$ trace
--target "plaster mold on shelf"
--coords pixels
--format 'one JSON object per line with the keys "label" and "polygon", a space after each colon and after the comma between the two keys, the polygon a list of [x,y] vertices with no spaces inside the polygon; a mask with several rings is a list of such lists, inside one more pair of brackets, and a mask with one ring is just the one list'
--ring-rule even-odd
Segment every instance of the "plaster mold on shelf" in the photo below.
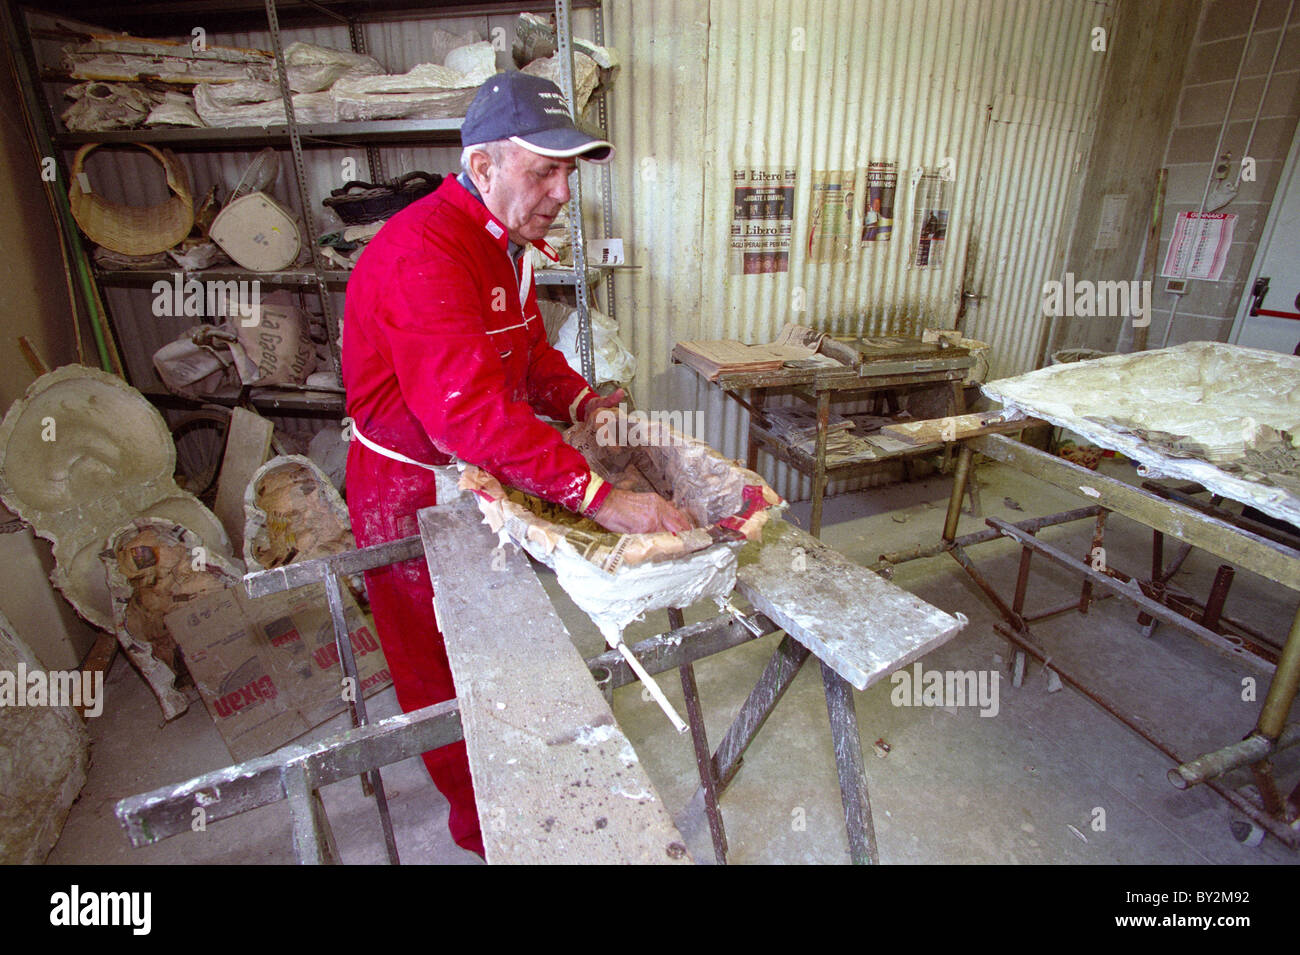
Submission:
{"label": "plaster mold on shelf", "polygon": [[119,643],[157,697],[166,720],[184,714],[190,702],[174,685],[178,670],[176,642],[164,624],[164,617],[194,598],[236,585],[241,575],[236,567],[222,557],[208,553],[197,535],[181,525],[160,518],[137,518],[110,535],[106,549],[100,555],[111,599],[113,622]]}
{"label": "plaster mold on shelf", "polygon": [[480,71],[466,74],[439,64],[421,63],[404,74],[379,76],[345,76],[336,82],[330,91],[337,106],[337,121],[403,119],[437,119],[463,117],[479,86],[493,73]]}
{"label": "plaster mold on shelf", "polygon": [[[595,60],[583,53],[574,50],[573,58],[574,66],[574,96],[577,102],[576,112],[579,116],[583,116],[586,106],[600,81],[600,70]],[[563,88],[561,67],[557,55],[535,60],[522,68],[522,72],[547,79]]]}

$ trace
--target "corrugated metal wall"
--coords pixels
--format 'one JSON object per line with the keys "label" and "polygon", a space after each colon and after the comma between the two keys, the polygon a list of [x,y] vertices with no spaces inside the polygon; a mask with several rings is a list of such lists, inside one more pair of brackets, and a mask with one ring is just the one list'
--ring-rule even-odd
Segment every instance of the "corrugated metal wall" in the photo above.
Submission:
{"label": "corrugated metal wall", "polygon": [[[1106,56],[1091,49],[1092,29],[1109,26],[1113,4],[1083,0],[832,0],[754,4],[730,0],[663,0],[650,4],[606,4],[608,41],[620,51],[624,64],[611,106],[611,130],[616,147],[616,232],[628,238],[634,272],[619,273],[617,292],[618,319],[639,361],[638,396],[643,406],[705,410],[706,438],[731,456],[742,456],[747,415],[688,370],[668,363],[673,341],[692,337],[769,341],[786,321],[798,321],[841,334],[902,332],[953,323],[965,269],[970,288],[989,297],[966,314],[966,332],[991,344],[995,378],[1035,368],[1042,334],[1041,288],[1060,266],[1062,237],[1075,195],[1073,174],[1090,137]],[[872,161],[895,161],[900,171],[894,237],[889,243],[854,244],[844,262],[811,263],[806,248],[813,171],[861,169]],[[788,274],[728,275],[733,168],[797,169],[794,227]],[[938,167],[949,159],[956,178],[949,186],[952,209],[943,266],[935,269],[910,269],[912,169]],[[780,472],[777,489],[794,498],[807,495],[807,483]]]}

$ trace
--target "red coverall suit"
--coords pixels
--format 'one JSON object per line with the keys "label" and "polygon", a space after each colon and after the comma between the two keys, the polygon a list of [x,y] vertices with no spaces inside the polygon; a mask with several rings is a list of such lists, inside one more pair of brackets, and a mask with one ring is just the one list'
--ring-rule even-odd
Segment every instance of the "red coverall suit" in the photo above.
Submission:
{"label": "red coverall suit", "polygon": [[[532,287],[521,302],[520,275],[509,255],[507,228],[452,176],[437,191],[396,214],[368,245],[348,283],[342,341],[342,368],[348,411],[355,433],[390,451],[431,466],[449,463],[451,456],[482,467],[506,483],[588,516],[600,508],[610,489],[537,413],[562,421],[579,420],[594,394],[547,339]],[[407,712],[455,697],[455,687],[432,607],[433,592],[424,558],[366,572],[371,607],[402,709]],[[392,459],[353,439],[347,461],[347,501],[358,546],[366,546],[418,533],[416,511],[436,503],[434,473],[420,466]],[[432,779],[450,802],[449,829],[458,846],[484,853],[464,742],[423,754]]]}

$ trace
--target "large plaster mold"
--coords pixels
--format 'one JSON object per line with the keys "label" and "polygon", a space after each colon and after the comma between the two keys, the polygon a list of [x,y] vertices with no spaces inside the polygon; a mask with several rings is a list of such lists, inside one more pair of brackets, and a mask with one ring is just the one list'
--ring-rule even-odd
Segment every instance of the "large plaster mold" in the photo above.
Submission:
{"label": "large plaster mold", "polygon": [[170,483],[175,464],[175,453],[169,430],[161,415],[135,390],[111,375],[79,365],[68,365],[39,378],[9,410],[0,426],[0,495],[9,507],[34,526],[49,526],[106,497],[121,497],[124,489],[161,482]]}
{"label": "large plaster mold", "polygon": [[164,419],[137,391],[111,375],[79,365],[67,365],[39,378],[9,410],[0,426],[0,499],[52,544],[56,567],[50,579],[84,619],[111,633],[114,629],[111,603],[99,554],[106,546],[108,535],[134,516],[165,518],[189,527],[219,557],[232,555],[227,533],[209,509],[174,483],[175,449]]}
{"label": "large plaster mold", "polygon": [[[1054,365],[1030,373],[985,384],[981,388],[990,398],[1068,429],[1102,446],[1119,451],[1142,466],[1145,476],[1190,479],[1230,499],[1249,504],[1277,519],[1300,525],[1300,494],[1288,487],[1249,479],[1222,466],[1241,453],[1260,425],[1293,435],[1300,434],[1300,357],[1215,342],[1191,342],[1169,348]],[[1220,461],[1174,455],[1131,431],[1134,426],[1183,436],[1222,453]]]}
{"label": "large plaster mold", "polygon": [[[72,707],[57,705],[11,705],[0,708],[0,842],[0,865],[41,864],[55,845],[71,807],[85,783],[89,759],[89,739],[83,719]],[[7,618],[0,612],[0,671],[16,673],[21,663],[29,674],[46,669],[28,645],[15,631]],[[102,694],[97,701],[102,706]]]}
{"label": "large plaster mold", "polygon": [[612,647],[618,644],[627,625],[650,610],[687,607],[707,597],[724,603],[735,584],[738,552],[747,541],[760,540],[764,524],[786,505],[759,475],[722,456],[704,442],[650,419],[637,424],[609,409],[566,431],[565,440],[584,454],[593,469],[616,486],[631,491],[656,491],[690,515],[697,526],[681,533],[616,534],[530,496],[506,490],[495,477],[474,466],[465,466],[459,487],[472,493],[486,524],[505,542],[513,543],[556,571],[558,582],[580,608],[590,616]]}

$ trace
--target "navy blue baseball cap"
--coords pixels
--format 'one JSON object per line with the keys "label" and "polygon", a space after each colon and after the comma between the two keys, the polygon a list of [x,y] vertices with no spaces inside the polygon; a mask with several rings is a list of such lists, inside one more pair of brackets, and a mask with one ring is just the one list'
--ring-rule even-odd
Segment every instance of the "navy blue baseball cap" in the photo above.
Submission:
{"label": "navy blue baseball cap", "polygon": [[577,129],[570,116],[566,100],[557,85],[549,80],[519,71],[509,71],[494,75],[479,88],[468,110],[461,128],[462,147],[507,140],[540,155],[562,158],[580,158],[598,163],[610,162],[614,147],[607,141],[593,137]]}

